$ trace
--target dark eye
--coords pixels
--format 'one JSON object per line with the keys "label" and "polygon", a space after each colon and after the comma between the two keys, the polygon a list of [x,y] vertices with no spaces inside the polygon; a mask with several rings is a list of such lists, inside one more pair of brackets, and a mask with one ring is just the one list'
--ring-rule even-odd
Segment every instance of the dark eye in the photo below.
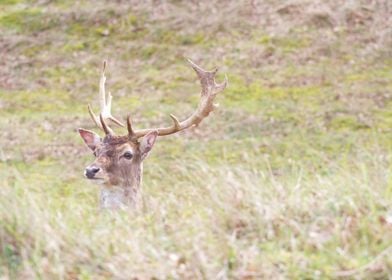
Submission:
{"label": "dark eye", "polygon": [[123,156],[125,158],[129,160],[132,159],[133,156],[131,152],[128,151],[124,153]]}

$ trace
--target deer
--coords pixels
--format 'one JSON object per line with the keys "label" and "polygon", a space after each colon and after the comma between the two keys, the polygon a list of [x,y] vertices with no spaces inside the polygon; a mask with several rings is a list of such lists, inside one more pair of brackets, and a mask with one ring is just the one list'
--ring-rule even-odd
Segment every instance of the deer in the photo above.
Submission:
{"label": "deer", "polygon": [[199,125],[218,105],[214,103],[215,96],[224,90],[228,83],[227,75],[222,83],[216,83],[215,78],[218,69],[206,71],[189,59],[187,60],[196,73],[201,86],[200,99],[196,110],[187,118],[181,121],[171,113],[172,126],[135,130],[129,114],[126,118],[127,135],[116,135],[108,123],[121,127],[125,127],[124,123],[113,117],[111,112],[112,96],[110,92],[106,95],[105,84],[106,80],[105,71],[107,62],[103,62],[99,85],[99,100],[100,110],[99,117],[93,112],[92,107],[88,104],[88,112],[95,125],[104,132],[104,137],[100,137],[97,133],[79,127],[78,131],[85,144],[93,153],[95,160],[85,168],[84,175],[87,179],[100,185],[100,191],[99,204],[101,209],[141,209],[143,205],[141,188],[143,172],[143,163],[153,148],[158,136],[167,136]]}

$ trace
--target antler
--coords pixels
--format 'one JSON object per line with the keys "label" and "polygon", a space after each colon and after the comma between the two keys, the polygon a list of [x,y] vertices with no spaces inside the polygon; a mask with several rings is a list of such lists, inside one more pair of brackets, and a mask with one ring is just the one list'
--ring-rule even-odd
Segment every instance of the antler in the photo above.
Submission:
{"label": "antler", "polygon": [[[127,117],[127,121],[128,137],[133,140],[137,140],[139,138],[144,136],[150,132],[157,131],[159,136],[163,136],[173,134],[190,127],[197,125],[213,111],[218,105],[213,103],[214,100],[217,94],[225,89],[227,85],[227,76],[225,76],[225,80],[219,84],[215,82],[215,76],[217,72],[217,69],[210,71],[206,71],[189,59],[187,60],[189,62],[199,78],[202,90],[200,100],[196,111],[186,119],[180,122],[173,114],[169,114],[173,122],[173,125],[168,127],[154,128],[138,130],[133,130],[130,116]],[[104,62],[103,68],[100,80],[100,104],[101,112],[99,120],[91,109],[90,105],[88,105],[89,112],[96,125],[104,131],[106,135],[114,135],[114,133],[106,123],[105,119],[110,120],[119,126],[123,126],[123,124],[111,115],[111,105],[112,97],[110,93],[108,95],[108,99],[106,103],[105,84],[106,79],[105,74],[106,62]]]}
{"label": "antler", "polygon": [[173,134],[180,131],[193,126],[197,125],[213,111],[218,105],[213,103],[214,99],[219,92],[223,91],[226,87],[228,82],[226,75],[224,82],[219,84],[215,82],[215,76],[217,72],[217,69],[210,71],[206,71],[189,59],[187,59],[198,76],[202,88],[201,93],[201,97],[198,106],[196,110],[191,116],[181,122],[172,114],[169,115],[173,122],[173,125],[169,127],[156,128],[137,130],[133,130],[130,117],[128,115],[127,122],[128,134],[130,138],[135,139],[139,138],[147,134],[152,131],[157,131],[159,136],[163,136]]}
{"label": "antler", "polygon": [[100,115],[100,118],[97,117],[92,110],[90,104],[88,104],[88,110],[90,115],[94,122],[99,128],[103,129],[106,134],[113,134],[113,131],[105,124],[105,120],[109,120],[116,124],[120,126],[125,126],[121,122],[112,116],[111,112],[112,96],[110,92],[108,94],[106,99],[105,85],[106,79],[105,72],[106,66],[106,62],[104,60],[100,79],[99,90]]}

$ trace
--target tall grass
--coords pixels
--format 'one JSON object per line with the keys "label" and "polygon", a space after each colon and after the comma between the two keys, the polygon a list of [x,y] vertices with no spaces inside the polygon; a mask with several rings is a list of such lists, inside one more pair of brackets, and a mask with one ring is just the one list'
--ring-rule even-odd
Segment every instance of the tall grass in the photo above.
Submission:
{"label": "tall grass", "polygon": [[[142,278],[202,278],[213,279],[242,278],[332,278],[353,267],[359,268],[372,262],[378,253],[391,247],[391,224],[387,222],[391,198],[390,157],[386,155],[375,156],[368,151],[361,151],[355,158],[351,158],[341,165],[330,161],[326,174],[312,174],[299,162],[292,162],[292,172],[276,175],[270,169],[268,159],[264,159],[264,168],[257,170],[244,166],[235,167],[221,161],[219,167],[211,168],[201,158],[190,162],[172,161],[168,167],[157,163],[147,164],[150,173],[155,173],[156,179],[146,176],[144,208],[140,213],[128,212],[100,212],[97,208],[97,188],[78,179],[68,185],[45,184],[45,171],[38,175],[33,167],[25,173],[22,167],[14,167],[0,189],[0,199],[1,273],[12,278],[67,278],[94,279],[106,278],[127,279],[131,276]],[[387,255],[377,259],[368,269],[351,272],[353,276],[372,277],[379,275],[390,276],[391,256]],[[56,167],[48,166],[48,170],[60,172]]]}

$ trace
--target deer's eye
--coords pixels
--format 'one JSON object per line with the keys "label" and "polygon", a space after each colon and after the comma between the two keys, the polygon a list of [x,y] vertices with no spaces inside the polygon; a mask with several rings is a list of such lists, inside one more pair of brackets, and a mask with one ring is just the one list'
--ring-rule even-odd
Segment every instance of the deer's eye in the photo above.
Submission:
{"label": "deer's eye", "polygon": [[123,156],[124,158],[128,160],[132,159],[133,155],[131,152],[128,151],[124,153]]}

